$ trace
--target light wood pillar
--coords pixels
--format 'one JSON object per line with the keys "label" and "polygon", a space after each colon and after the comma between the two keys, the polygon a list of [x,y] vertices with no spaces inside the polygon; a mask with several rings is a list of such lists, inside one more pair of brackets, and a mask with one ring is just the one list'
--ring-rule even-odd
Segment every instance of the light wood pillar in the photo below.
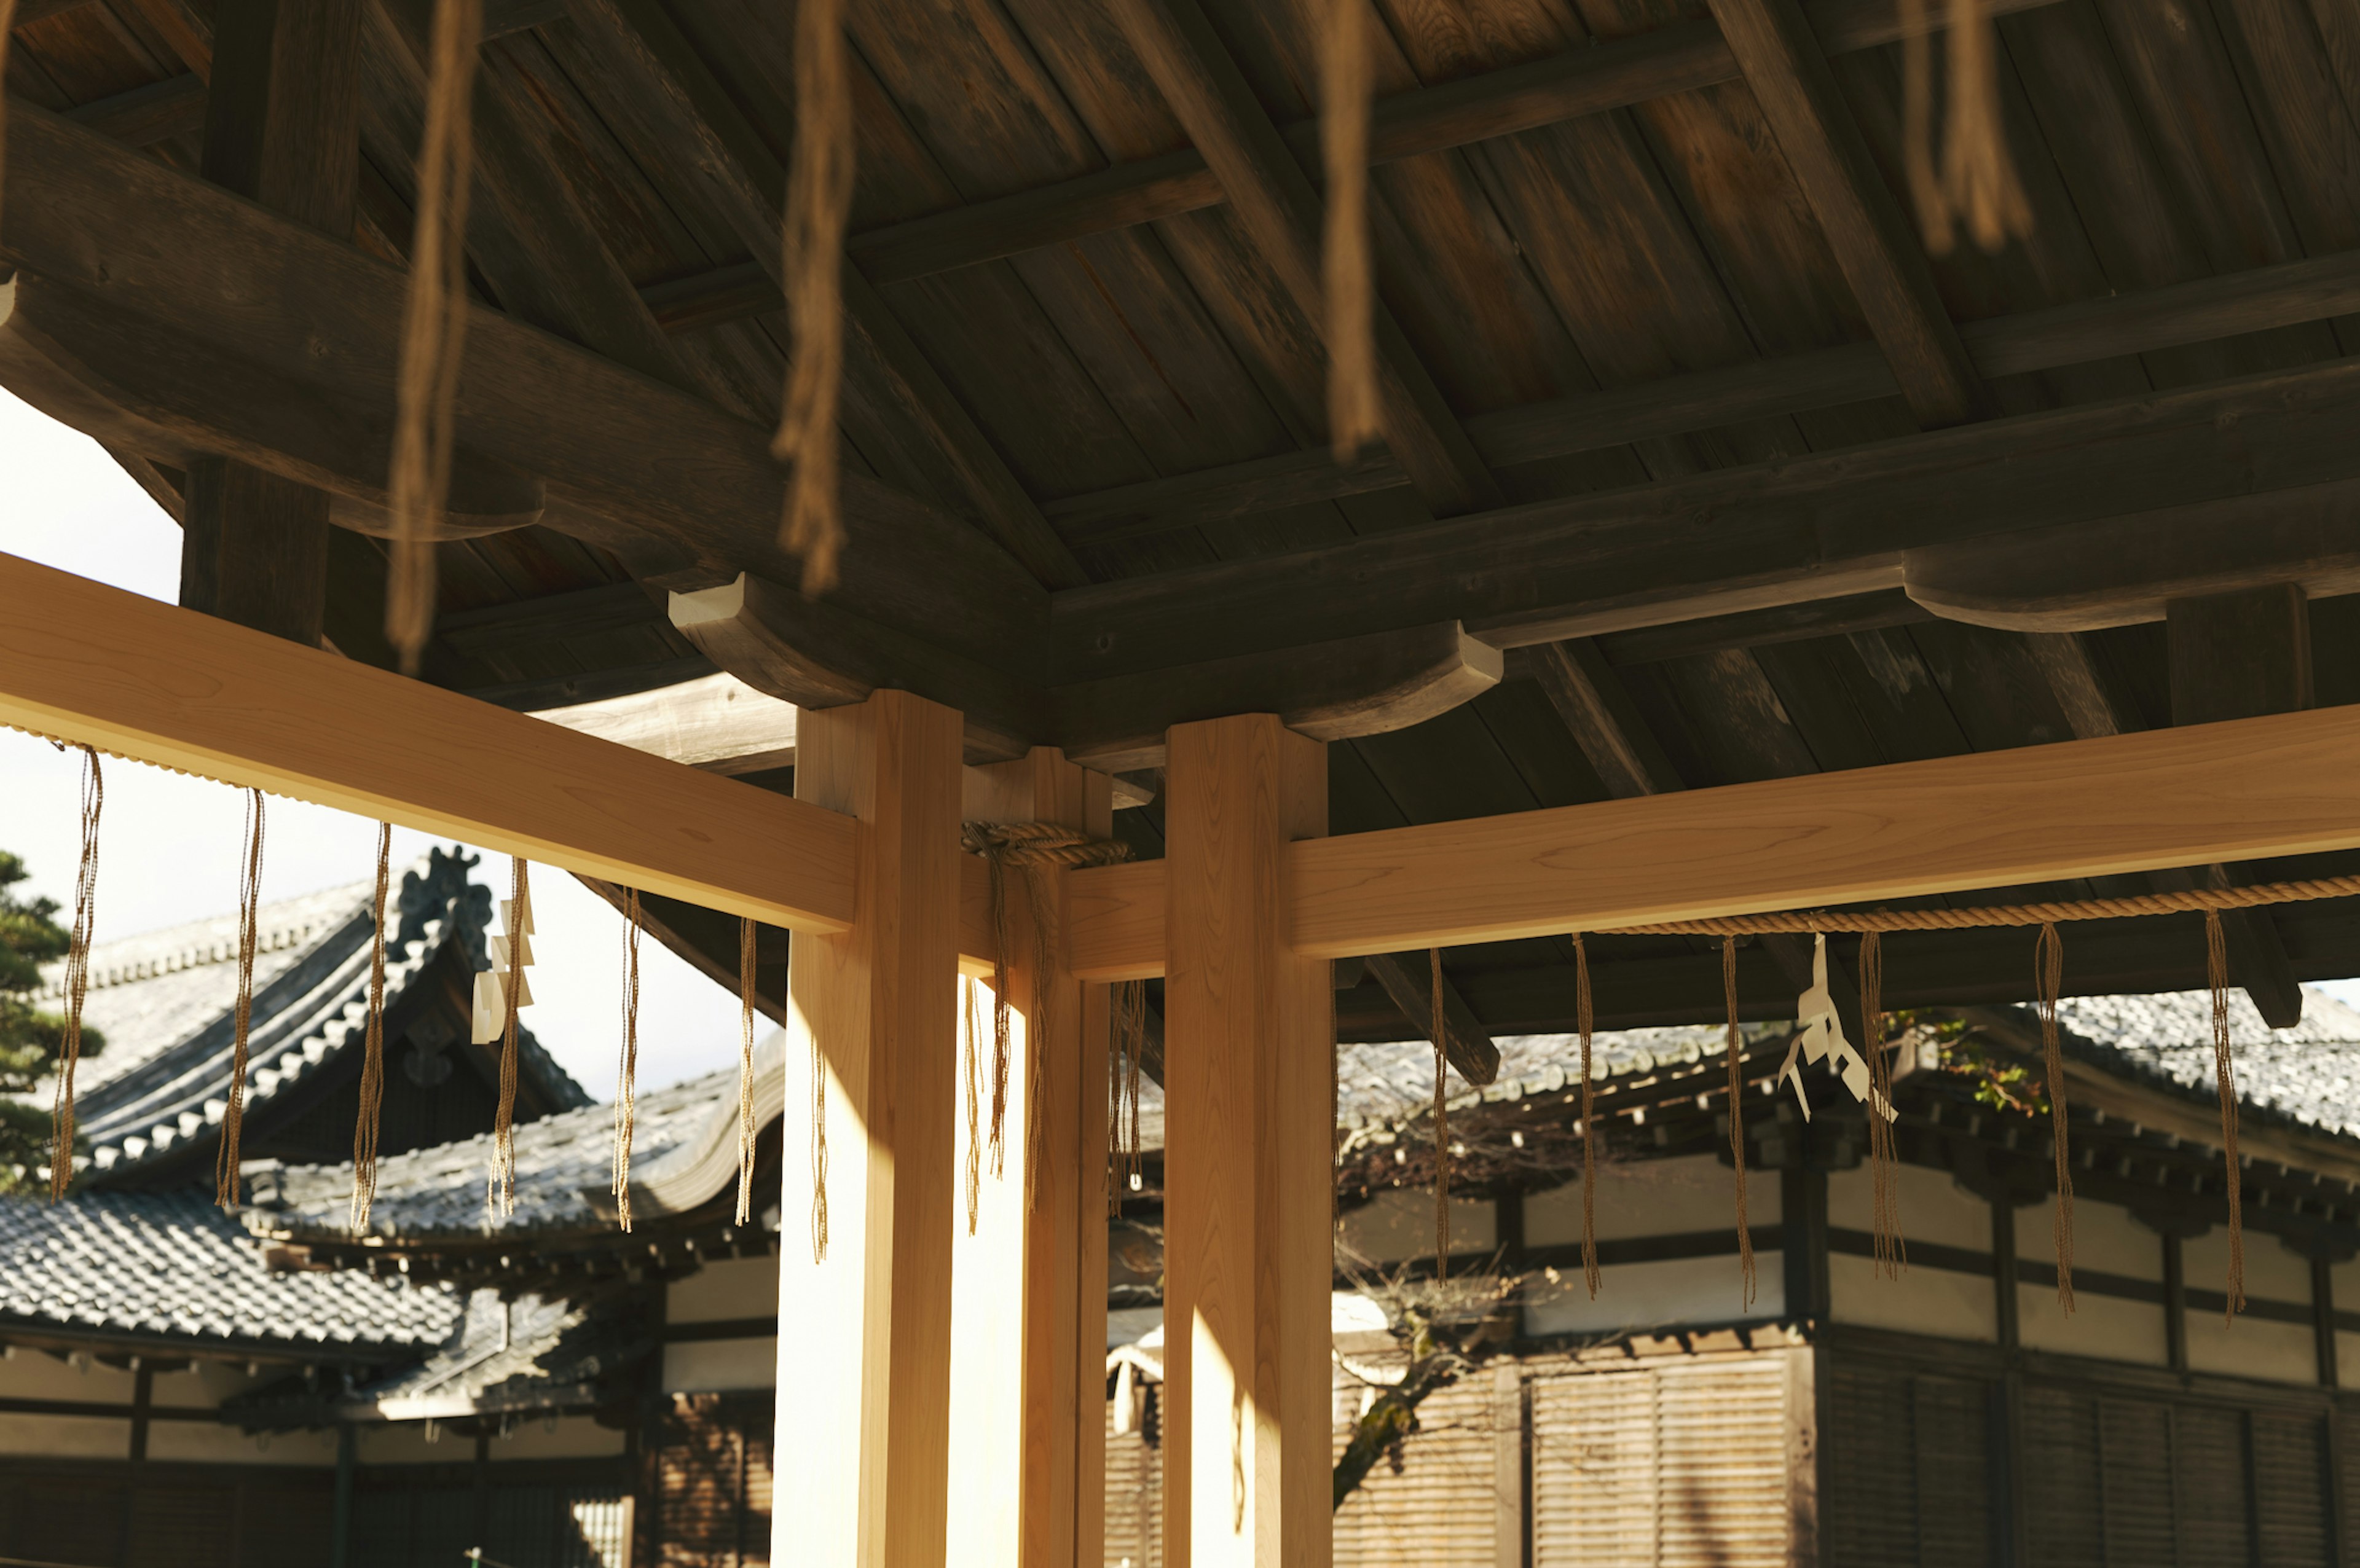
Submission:
{"label": "light wood pillar", "polygon": [[[796,796],[854,816],[859,824],[853,926],[841,935],[796,937],[790,969],[789,1044],[772,1561],[832,1568],[940,1568],[946,1559],[954,1095],[956,1074],[961,714],[901,691],[880,691],[862,704],[801,715]],[[814,1260],[813,1059],[815,1040],[825,1068],[827,1248]]]}
{"label": "light wood pillar", "polygon": [[[1048,978],[1039,1169],[1029,1173],[1035,1198],[1026,1206],[1029,1116],[1033,1106],[1027,1041],[1041,1025],[1043,988],[1032,970],[1032,911],[1026,879],[1011,868],[1008,880],[1012,1002],[1020,1016],[1011,1047],[1004,1174],[993,1179],[986,1154],[976,1234],[966,1230],[966,1084],[957,1093],[958,1192],[954,1202],[951,1495],[957,1563],[982,1568],[1069,1568],[1098,1563],[1102,1553],[1108,1137],[1108,987],[1077,983],[1061,966]],[[1111,836],[1111,779],[1068,763],[1056,748],[1036,748],[1022,760],[967,769],[964,815],[968,822],[1057,823],[1101,839]],[[992,1032],[988,987],[978,998],[978,1140],[989,1140]]]}
{"label": "light wood pillar", "polygon": [[1326,833],[1325,748],[1284,728],[1273,715],[1247,715],[1173,728],[1167,772],[1165,1337],[1166,1563],[1198,1568],[1324,1568],[1330,1559],[1329,1301],[1332,1264],[1333,1007],[1328,964],[1288,951],[1284,845]]}

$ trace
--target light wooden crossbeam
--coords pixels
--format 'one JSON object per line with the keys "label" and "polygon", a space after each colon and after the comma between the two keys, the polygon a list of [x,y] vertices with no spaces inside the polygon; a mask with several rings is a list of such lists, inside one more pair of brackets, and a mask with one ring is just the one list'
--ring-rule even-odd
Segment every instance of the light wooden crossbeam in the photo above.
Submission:
{"label": "light wooden crossbeam", "polygon": [[[1731,914],[1780,910],[2345,848],[2360,842],[2360,707],[2341,707],[1309,841],[1288,851],[1292,946],[1305,956],[1336,957]],[[1156,975],[1164,963],[1164,866],[1149,862],[1069,873],[1066,924],[1073,971],[1093,980]]]}
{"label": "light wooden crossbeam", "polygon": [[856,839],[851,817],[601,740],[313,649],[3,554],[0,558],[0,721],[156,764],[401,824],[606,880],[805,931],[842,931],[853,920]]}

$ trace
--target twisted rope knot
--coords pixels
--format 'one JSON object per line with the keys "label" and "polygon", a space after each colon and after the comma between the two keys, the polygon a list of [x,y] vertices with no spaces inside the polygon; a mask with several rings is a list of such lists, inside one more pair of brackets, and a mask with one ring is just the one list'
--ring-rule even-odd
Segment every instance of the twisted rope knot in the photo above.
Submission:
{"label": "twisted rope knot", "polygon": [[1004,866],[1081,868],[1120,863],[1132,859],[1131,848],[1121,841],[1095,839],[1079,831],[1051,822],[1000,823],[972,822],[962,824],[962,848]]}

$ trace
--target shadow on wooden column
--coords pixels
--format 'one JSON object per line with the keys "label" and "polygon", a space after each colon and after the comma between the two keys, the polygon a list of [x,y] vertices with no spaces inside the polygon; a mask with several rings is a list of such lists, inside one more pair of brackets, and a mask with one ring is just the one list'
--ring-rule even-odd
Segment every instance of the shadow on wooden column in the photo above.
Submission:
{"label": "shadow on wooden column", "polygon": [[1332,1249],[1332,999],[1328,964],[1287,951],[1284,845],[1326,833],[1325,750],[1266,715],[1246,715],[1172,729],[1167,779],[1165,1299],[1166,1362],[1166,1562],[1205,1568],[1233,1564],[1323,1568],[1329,1560],[1329,1297]]}

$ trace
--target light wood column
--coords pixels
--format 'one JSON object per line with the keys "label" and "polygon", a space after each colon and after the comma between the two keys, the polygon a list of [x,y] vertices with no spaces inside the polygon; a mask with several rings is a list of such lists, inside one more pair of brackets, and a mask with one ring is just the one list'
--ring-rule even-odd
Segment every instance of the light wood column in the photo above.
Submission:
{"label": "light wood column", "polygon": [[[1078,983],[1060,965],[1047,979],[1039,1166],[1028,1171],[1032,1092],[1029,1041],[1042,1024],[1044,989],[1032,969],[1034,913],[1026,879],[1012,868],[1008,877],[1011,989],[1015,1008],[1003,1174],[995,1180],[984,1160],[976,1233],[967,1232],[967,1084],[957,1092],[958,1192],[954,1201],[951,1498],[959,1563],[983,1567],[1063,1568],[1098,1563],[1102,1551],[1108,1140],[1108,987]],[[1111,836],[1111,779],[1068,763],[1056,748],[1036,748],[1022,760],[967,769],[964,814],[968,822],[1059,823],[1099,839]],[[988,987],[978,996],[978,1140],[989,1140],[992,1030]]]}
{"label": "light wood column", "polygon": [[1329,1561],[1329,1299],[1332,1267],[1333,1002],[1328,964],[1287,949],[1286,844],[1326,832],[1325,748],[1260,714],[1174,727],[1167,769],[1165,1336],[1166,1563],[1202,1568],[1324,1568]]}
{"label": "light wood column", "polygon": [[[858,819],[858,844],[853,925],[840,935],[797,937],[790,968],[789,1047],[772,1561],[832,1568],[939,1568],[945,1562],[954,1171],[961,714],[903,692],[883,690],[860,705],[802,714],[795,794]],[[825,1066],[827,1240],[825,1258],[814,1259],[814,1043]]]}

